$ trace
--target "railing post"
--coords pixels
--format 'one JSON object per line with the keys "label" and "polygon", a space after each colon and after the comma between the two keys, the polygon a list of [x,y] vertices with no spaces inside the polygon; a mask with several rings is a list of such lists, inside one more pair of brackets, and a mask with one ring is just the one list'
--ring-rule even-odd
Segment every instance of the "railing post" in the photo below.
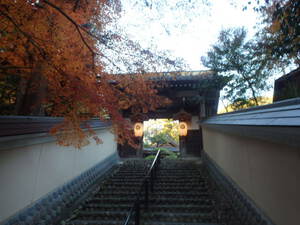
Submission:
{"label": "railing post", "polygon": [[139,225],[140,223],[140,204],[139,200],[138,200],[135,205],[135,225]]}
{"label": "railing post", "polygon": [[[150,191],[153,192],[154,190],[154,180],[157,176],[158,165],[160,164],[160,150],[159,150],[150,168],[150,172],[148,169],[148,172],[144,179],[136,200],[128,215],[124,224],[124,225],[128,225],[132,217],[134,212],[135,212],[135,225],[139,225],[140,223],[140,209],[141,205],[140,204],[144,203],[145,205],[145,209],[147,210],[149,206],[149,184],[150,186]],[[143,185],[145,185],[145,192],[144,201],[140,199],[142,197]]]}
{"label": "railing post", "polygon": [[149,199],[148,186],[148,179],[146,179],[145,184],[145,208],[148,209],[148,206],[149,202],[148,204]]}

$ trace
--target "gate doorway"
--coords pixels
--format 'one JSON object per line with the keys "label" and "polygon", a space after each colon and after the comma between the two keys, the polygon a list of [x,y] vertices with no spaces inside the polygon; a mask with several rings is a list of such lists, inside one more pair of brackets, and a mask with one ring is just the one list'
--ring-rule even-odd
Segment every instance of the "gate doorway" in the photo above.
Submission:
{"label": "gate doorway", "polygon": [[162,154],[165,158],[175,159],[179,157],[179,130],[178,132],[179,121],[171,119],[151,119],[144,122],[143,150],[143,156],[147,159],[153,158],[159,148]]}

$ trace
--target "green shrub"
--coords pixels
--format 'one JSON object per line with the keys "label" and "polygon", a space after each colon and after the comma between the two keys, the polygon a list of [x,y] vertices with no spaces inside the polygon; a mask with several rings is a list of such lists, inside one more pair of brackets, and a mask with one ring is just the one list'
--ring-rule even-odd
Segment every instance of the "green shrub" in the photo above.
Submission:
{"label": "green shrub", "polygon": [[162,158],[173,159],[177,159],[178,157],[178,153],[174,152],[164,148],[160,148],[161,152],[161,154]]}
{"label": "green shrub", "polygon": [[154,160],[155,156],[156,155],[150,155],[144,158],[147,160]]}
{"label": "green shrub", "polygon": [[153,160],[155,158],[156,152],[160,149],[161,151],[161,158],[172,159],[177,159],[179,155],[179,153],[171,151],[165,148],[157,148],[156,148],[152,150],[153,154],[154,155],[150,155],[144,158],[147,160]]}

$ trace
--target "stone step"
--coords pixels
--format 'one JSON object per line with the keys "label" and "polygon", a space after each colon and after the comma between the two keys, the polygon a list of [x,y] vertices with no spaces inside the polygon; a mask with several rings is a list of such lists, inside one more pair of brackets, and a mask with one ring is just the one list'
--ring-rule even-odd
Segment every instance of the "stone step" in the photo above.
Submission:
{"label": "stone step", "polygon": [[115,219],[119,218],[120,219],[126,219],[128,212],[129,214],[130,207],[129,210],[126,211],[122,210],[113,210],[115,211],[107,210],[81,210],[77,213],[76,218],[83,219],[83,218],[90,219],[101,219],[106,220],[111,218]]}
{"label": "stone step", "polygon": [[[190,192],[186,193],[170,192],[153,192],[155,193],[151,193],[149,196],[150,199],[169,198],[185,198],[183,199],[189,198],[193,198],[197,199],[202,198],[210,198],[212,195],[210,193],[204,192]],[[133,198],[137,196],[137,194],[136,192],[132,192],[132,193],[123,194],[122,192],[121,194],[115,193],[98,193],[94,195],[94,197],[99,198],[108,198],[112,197],[127,198]]]}
{"label": "stone step", "polygon": [[[184,189],[168,188],[162,188],[154,187],[154,192],[149,191],[149,195],[165,194],[174,195],[182,195],[189,194],[187,195],[194,194],[196,195],[201,194],[209,194],[209,189],[207,188],[194,188],[187,189],[189,188]],[[122,195],[135,195],[139,192],[140,188],[124,188],[120,189],[116,189],[100,190],[94,195],[96,197],[102,195],[113,195],[117,196]],[[142,190],[142,193],[146,192],[144,191],[146,190]]]}
{"label": "stone step", "polygon": [[[223,221],[224,217],[219,217],[220,213],[225,213],[232,216],[228,211],[224,211],[217,207],[218,202],[211,184],[206,170],[200,164],[196,165],[194,161],[178,160],[168,160],[162,159],[157,172],[157,176],[154,182],[154,192],[149,191],[149,202],[147,210],[143,201],[144,195],[141,196],[141,203],[140,208],[141,212],[141,221],[140,225],[220,225],[231,224],[230,221]],[[99,190],[81,204],[69,219],[65,221],[64,225],[123,225],[128,214],[136,199],[136,195],[140,189],[143,180],[152,162],[152,161],[135,160],[131,161],[127,161],[119,167],[113,175],[108,177],[106,181],[99,183]],[[129,225],[134,225],[134,218],[133,216]],[[236,225],[242,225],[239,223],[233,223]],[[220,210],[217,214],[216,209]]]}
{"label": "stone step", "polygon": [[[207,201],[205,205],[186,204],[182,205],[178,205],[172,204],[173,205],[166,204],[162,204],[158,205],[150,204],[148,209],[151,211],[174,212],[210,212],[214,209],[214,205],[212,204],[208,204]],[[132,206],[132,204],[109,204],[105,203],[101,204],[97,204],[89,203],[91,204],[86,204],[82,209],[81,207],[80,211],[89,211],[94,210],[111,211],[115,211],[113,210],[120,211],[128,211]],[[141,208],[145,208],[144,204],[141,204]]]}
{"label": "stone step", "polygon": [[180,205],[178,204],[185,205],[193,205],[204,206],[209,205],[207,206],[214,204],[214,200],[210,198],[172,198],[164,198],[162,197],[158,199],[151,199],[150,197],[150,204],[165,205]]}
{"label": "stone step", "polygon": [[[125,220],[112,220],[114,219],[107,220],[89,219],[86,219],[82,220],[75,220],[69,221],[61,225],[120,225],[124,224]],[[128,224],[130,225],[134,225],[134,221],[132,221]]]}
{"label": "stone step", "polygon": [[162,173],[157,173],[157,176],[160,177],[164,177],[177,178],[175,177],[186,178],[184,177],[189,178],[199,178],[206,179],[206,177],[198,173],[196,173],[192,174],[192,173],[183,174],[173,173],[175,174],[171,173],[167,173],[161,174]]}
{"label": "stone step", "polygon": [[[182,174],[157,174],[157,178],[175,179],[179,178],[182,179],[200,179],[205,180],[206,178],[202,176],[197,174],[198,175]],[[142,179],[146,177],[146,174],[140,175],[127,175],[117,174],[113,176],[110,178],[117,179]]]}
{"label": "stone step", "polygon": [[110,181],[104,183],[117,183],[115,184],[120,183],[141,183],[143,180],[143,178],[137,179],[129,179],[131,178],[127,179],[113,178],[111,178]]}
{"label": "stone step", "polygon": [[[142,210],[144,220],[146,220],[153,217],[158,220],[165,216],[166,218],[170,217],[173,219],[170,221],[178,221],[187,220],[193,222],[197,219],[197,220],[210,219],[214,215],[212,210],[204,210],[193,212],[192,213],[191,209],[198,209],[195,207],[187,207],[184,209],[188,209],[191,211],[184,211],[180,212],[173,210],[167,209],[167,206],[158,208],[156,207],[151,207],[147,210]],[[114,209],[112,210],[105,210],[101,209],[101,210],[84,209],[77,211],[75,215],[74,214],[72,220],[91,220],[89,219],[96,220],[108,220],[112,218],[115,220],[121,220],[126,218],[130,209],[129,207],[125,210]],[[183,208],[178,206],[178,210]],[[174,217],[177,220],[173,220]],[[167,210],[169,211],[163,211]],[[173,208],[175,207],[170,207]]]}
{"label": "stone step", "polygon": [[142,217],[144,221],[166,222],[189,222],[216,223],[218,222],[215,214],[213,213],[180,213],[160,212],[155,212],[147,213],[148,212],[144,213]]}
{"label": "stone step", "polygon": [[[157,186],[178,186],[187,187],[204,186],[208,186],[208,182],[199,180],[169,180],[157,179],[159,180],[154,180],[154,185]],[[125,181],[119,180],[108,180],[110,181],[103,182],[101,186],[104,188],[107,186],[116,187],[114,188],[130,186],[136,187],[135,186],[139,187],[142,183],[142,180],[138,181],[139,180],[123,180]]]}
{"label": "stone step", "polygon": [[117,186],[115,185],[126,186],[130,185],[133,186],[140,186],[142,182],[141,180],[128,180],[130,181],[124,180],[125,181],[119,180],[110,180],[102,184],[105,185],[113,185]]}
{"label": "stone step", "polygon": [[[198,197],[192,196],[182,198],[165,196],[159,196],[159,198],[154,198],[151,196],[149,196],[149,204],[189,204],[204,205],[208,205],[212,204],[212,199],[208,198],[208,196],[196,196]],[[133,204],[136,199],[136,196],[129,197],[127,196],[124,196],[120,197],[104,197],[100,198],[96,197],[86,200],[85,204],[91,204],[89,203],[96,204],[110,203],[113,204]]]}
{"label": "stone step", "polygon": [[[117,221],[109,220],[105,221],[93,220],[74,220],[76,221],[71,221],[64,224],[67,225],[122,225],[123,223],[123,221]],[[220,224],[215,223],[211,223],[187,222],[189,223],[185,222],[184,224],[175,222],[159,222],[155,221],[151,222],[145,222],[141,221],[141,225],[222,225]],[[132,221],[129,222],[129,225],[134,225],[134,222],[132,218]]]}
{"label": "stone step", "polygon": [[186,213],[190,212],[195,213],[208,213],[215,209],[214,208],[213,204],[207,205],[209,204],[203,205],[196,205],[192,204],[188,205],[189,204],[181,205],[183,204],[179,205],[172,204],[172,205],[167,204],[165,205],[162,204],[158,205],[149,205],[148,210],[152,212],[167,212]]}
{"label": "stone step", "polygon": [[209,187],[207,182],[203,182],[201,183],[197,182],[191,183],[171,183],[159,182],[155,182],[154,180],[154,186],[158,188],[158,189],[163,188],[167,188],[165,189],[172,187],[181,189],[180,188],[188,189],[188,188],[192,189],[203,188],[207,188]]}
{"label": "stone step", "polygon": [[209,187],[205,186],[199,186],[197,185],[193,186],[187,185],[183,186],[165,185],[155,185],[154,188],[155,188],[155,192],[182,192],[180,193],[195,191],[195,192],[199,191],[200,192],[204,192],[209,190]]}
{"label": "stone step", "polygon": [[92,203],[93,204],[101,204],[105,203],[116,204],[133,204],[133,203],[136,199],[136,197],[132,197],[124,196],[122,197],[110,197],[100,198],[94,197],[90,199],[86,200],[86,202],[84,203],[88,204]]}
{"label": "stone step", "polygon": [[175,178],[165,177],[158,177],[155,179],[155,183],[156,181],[159,182],[163,182],[168,183],[166,182],[175,183],[188,183],[199,182],[197,183],[202,182],[206,182],[206,180],[201,178],[193,177],[195,178],[189,178],[179,177]]}
{"label": "stone step", "polygon": [[154,185],[171,185],[186,186],[190,186],[207,185],[209,184],[205,181],[193,180],[194,181],[188,180],[184,181],[180,180],[155,180],[154,183]]}
{"label": "stone step", "polygon": [[192,222],[187,222],[189,223],[185,222],[184,224],[175,222],[160,222],[154,221],[156,222],[144,222],[143,225],[220,225],[222,224],[212,223],[204,223],[194,222],[196,223]]}
{"label": "stone step", "polygon": [[131,192],[139,190],[140,186],[133,186],[127,187],[123,186],[119,186],[116,184],[109,184],[105,185],[104,187],[104,185],[99,188],[98,192],[110,193],[111,192],[122,192],[126,193],[127,192]]}
{"label": "stone step", "polygon": [[[160,184],[154,184],[155,192],[188,192],[193,191],[198,192],[196,191],[202,192],[210,190],[208,189],[210,188],[206,185],[192,185],[194,186],[188,185],[180,185],[164,184],[166,185]],[[128,186],[110,185],[105,185],[107,186],[103,186],[99,189],[98,193],[108,193],[121,192],[125,194],[128,193],[132,192],[136,192],[140,190],[140,186]]]}
{"label": "stone step", "polygon": [[204,174],[197,170],[187,170],[183,171],[169,170],[163,170],[159,168],[157,171],[157,174],[162,175],[197,175],[204,176]]}
{"label": "stone step", "polygon": [[113,178],[124,179],[128,179],[126,178],[131,179],[141,179],[145,178],[145,174],[141,175],[136,176],[138,175],[127,175],[117,174],[113,176]]}
{"label": "stone step", "polygon": [[201,170],[199,170],[199,168],[193,166],[191,167],[184,167],[184,168],[179,166],[173,167],[168,167],[160,165],[159,164],[158,170],[159,168],[159,172],[164,172],[173,173],[171,172],[182,173],[193,172],[198,171],[196,172],[201,172]]}
{"label": "stone step", "polygon": [[81,208],[81,210],[102,210],[106,211],[113,210],[125,211],[129,210],[132,206],[132,204],[116,204],[104,203],[100,204],[94,203],[88,203],[90,204],[85,204],[84,207]]}

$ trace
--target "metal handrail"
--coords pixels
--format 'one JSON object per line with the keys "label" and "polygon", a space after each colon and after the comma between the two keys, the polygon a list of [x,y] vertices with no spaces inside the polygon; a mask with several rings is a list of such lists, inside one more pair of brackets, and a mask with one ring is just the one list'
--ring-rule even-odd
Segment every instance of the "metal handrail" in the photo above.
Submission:
{"label": "metal handrail", "polygon": [[151,165],[151,166],[143,180],[135,201],[129,212],[129,213],[125,221],[124,225],[128,225],[133,214],[134,216],[135,214],[135,225],[139,225],[140,223],[140,207],[141,203],[143,203],[140,198],[142,194],[143,190],[145,190],[144,201],[145,206],[146,210],[148,208],[149,194],[149,183],[150,185],[150,189],[152,193],[154,189],[154,180],[156,176],[157,170],[157,168],[160,162],[160,150],[158,150],[158,151]]}

